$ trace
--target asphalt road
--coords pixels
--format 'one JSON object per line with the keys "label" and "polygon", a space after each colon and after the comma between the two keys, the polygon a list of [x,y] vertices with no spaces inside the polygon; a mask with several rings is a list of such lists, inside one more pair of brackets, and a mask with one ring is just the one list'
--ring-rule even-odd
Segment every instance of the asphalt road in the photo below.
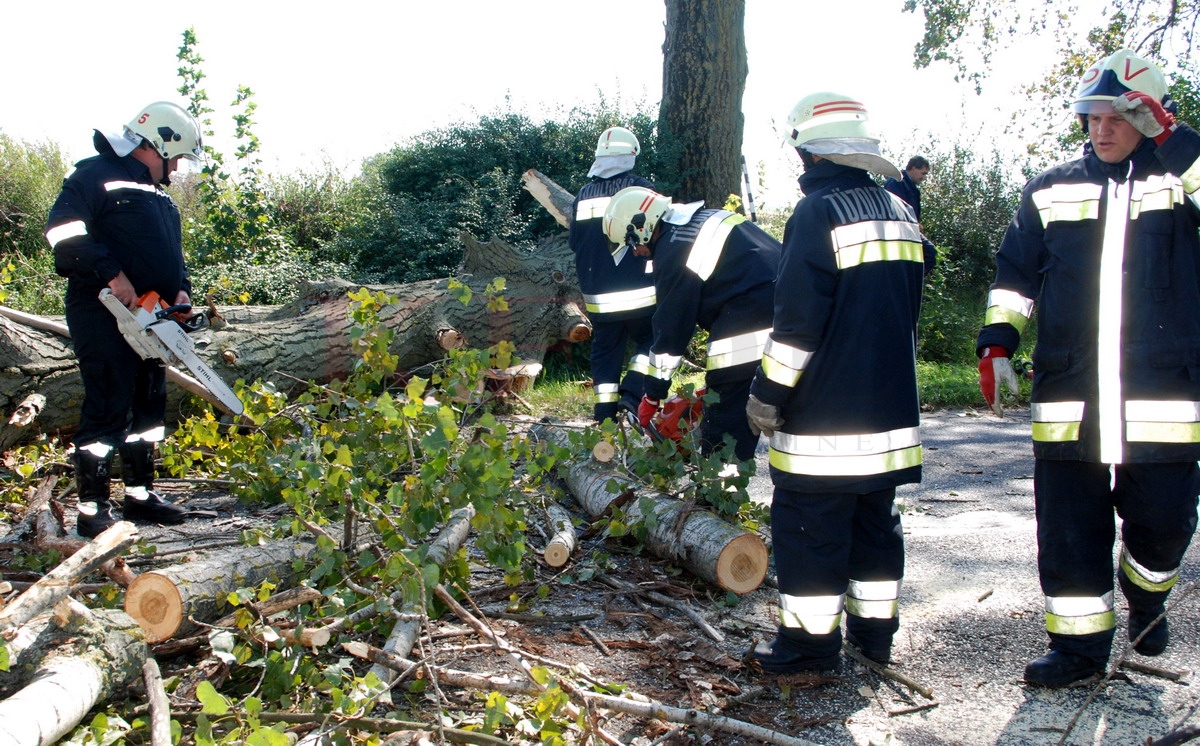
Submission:
{"label": "asphalt road", "polygon": [[[1181,683],[1132,671],[1110,683],[1084,707],[1095,686],[1055,691],[1026,686],[1021,680],[1025,662],[1044,653],[1043,599],[1037,580],[1029,411],[1007,411],[1004,420],[975,410],[926,413],[922,426],[925,447],[924,482],[898,489],[906,538],[906,573],[900,601],[901,627],[894,646],[895,668],[923,685],[933,687],[937,708],[897,716],[896,711],[928,701],[847,661],[841,665],[848,682],[821,704],[843,721],[807,730],[801,736],[825,744],[1056,744],[1077,715],[1066,744],[1143,744],[1185,724],[1200,725],[1200,686],[1193,686],[1191,673],[1200,667],[1200,592],[1181,592],[1200,577],[1200,551],[1193,541],[1174,598],[1171,645],[1165,654],[1151,660],[1131,652],[1128,659],[1186,673]],[[1124,598],[1117,591],[1118,628],[1112,664],[1126,647]],[[753,493],[769,500],[770,488],[764,453],[760,453]],[[763,603],[764,624],[771,624],[774,605]]]}

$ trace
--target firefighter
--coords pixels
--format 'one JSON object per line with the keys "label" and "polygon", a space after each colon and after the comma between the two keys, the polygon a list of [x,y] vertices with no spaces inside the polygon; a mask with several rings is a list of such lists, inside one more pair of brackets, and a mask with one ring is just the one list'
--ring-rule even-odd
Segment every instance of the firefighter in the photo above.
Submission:
{"label": "firefighter", "polygon": [[[619,408],[636,411],[648,365],[655,297],[650,263],[643,257],[627,254],[615,261],[601,226],[601,218],[613,195],[622,189],[633,186],[653,188],[653,184],[632,172],[640,147],[637,137],[625,127],[610,127],[598,139],[594,161],[588,174],[591,180],[582,187],[573,204],[569,243],[575,254],[577,271],[588,317],[592,324],[591,368],[594,397],[594,416],[597,421],[615,418]],[[621,374],[629,341],[635,349],[623,379]]]}
{"label": "firefighter", "polygon": [[840,658],[843,611],[848,638],[870,659],[886,663],[899,622],[898,599],[905,562],[900,516],[894,502],[896,486],[920,481],[922,457],[915,365],[915,341],[924,277],[935,258],[908,205],[876,184],[869,172],[899,178],[900,172],[881,155],[864,106],[851,96],[821,91],[802,98],[789,113],[786,141],[796,147],[804,168],[799,184],[803,195],[787,224],[775,298],[773,328],[753,382],[746,413],[753,429],[770,437],[769,464],[774,489],[771,522],[779,592],[779,625],[774,640],[758,643],[751,653],[765,671],[778,674],[835,668]]}
{"label": "firefighter", "polygon": [[67,178],[49,214],[45,235],[54,252],[56,272],[68,279],[64,305],[84,388],[79,425],[73,439],[78,505],[77,531],[83,537],[94,537],[115,523],[110,500],[110,468],[114,451],[119,452],[124,484],[123,515],[128,520],[176,524],[185,518],[185,510],[164,500],[154,489],[154,445],[165,436],[165,371],[160,361],[142,360],[124,339],[113,316],[97,297],[106,286],[126,307],[134,308],[140,295],[153,291],[177,304],[190,304],[190,285],[184,263],[180,216],[176,204],[163,188],[183,160],[197,161],[201,155],[201,134],[195,119],[175,103],[155,102],[141,109],[119,134],[94,133],[93,143],[98,155],[79,161]]}
{"label": "firefighter", "polygon": [[716,393],[719,400],[705,407],[701,428],[701,452],[706,455],[722,444],[726,434],[732,438],[737,461],[752,460],[759,437],[749,429],[744,413],[750,382],[770,329],[775,276],[781,249],[780,243],[741,215],[718,209],[705,209],[702,202],[672,205],[670,198],[643,187],[629,187],[615,194],[604,215],[603,228],[618,258],[628,253],[654,259],[653,277],[658,303],[653,318],[653,340],[649,356],[650,369],[636,415],[645,428],[658,411],[698,324],[708,332],[706,385],[709,393]]}
{"label": "firefighter", "polygon": [[1179,566],[1196,527],[1200,448],[1200,236],[1200,134],[1175,119],[1165,79],[1157,65],[1123,49],[1093,64],[1080,80],[1072,107],[1088,137],[1082,157],[1051,168],[1030,180],[1000,247],[984,325],[977,339],[982,394],[998,415],[1002,415],[999,383],[1016,388],[1010,360],[1036,304],[1037,328],[1031,406],[1039,570],[1050,650],[1025,666],[1027,683],[1057,688],[1104,672],[1116,626],[1113,571],[1114,509],[1122,520],[1118,581],[1129,607],[1127,634],[1141,655],[1159,655],[1169,645],[1166,620],[1154,625],[1179,574]]}

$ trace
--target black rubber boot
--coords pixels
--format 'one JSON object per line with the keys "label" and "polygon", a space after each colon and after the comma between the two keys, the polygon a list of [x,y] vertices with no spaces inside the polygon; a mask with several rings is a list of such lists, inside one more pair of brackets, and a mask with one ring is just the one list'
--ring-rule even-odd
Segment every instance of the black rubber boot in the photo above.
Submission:
{"label": "black rubber boot", "polygon": [[125,494],[122,505],[123,514],[126,520],[166,524],[176,524],[185,521],[187,511],[163,499],[153,488],[155,474],[153,444],[144,442],[124,443],[119,449],[121,459]]}
{"label": "black rubber boot", "polygon": [[759,641],[749,654],[767,674],[783,675],[809,671],[827,671],[836,668],[840,660],[840,630],[828,635],[812,635],[800,630],[780,627],[773,641]]}
{"label": "black rubber boot", "polygon": [[1060,688],[1104,673],[1106,662],[1083,656],[1056,650],[1051,651],[1026,665],[1023,679],[1029,684],[1053,688]]}
{"label": "black rubber boot", "polygon": [[110,457],[98,457],[87,451],[77,449],[74,454],[75,472],[78,500],[76,531],[81,537],[94,538],[117,522],[112,513],[112,507],[110,499]]}
{"label": "black rubber boot", "polygon": [[859,649],[868,659],[881,664],[890,663],[893,637],[899,626],[898,617],[883,619],[861,617],[847,613],[846,618],[846,640]]}

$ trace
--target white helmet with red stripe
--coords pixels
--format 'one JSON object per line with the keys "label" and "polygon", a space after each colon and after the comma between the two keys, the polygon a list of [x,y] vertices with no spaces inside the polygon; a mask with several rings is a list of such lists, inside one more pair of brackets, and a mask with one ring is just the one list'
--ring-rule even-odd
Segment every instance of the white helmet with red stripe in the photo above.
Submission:
{"label": "white helmet with red stripe", "polygon": [[879,139],[870,126],[866,107],[854,97],[832,92],[818,92],[806,96],[796,103],[787,117],[785,139],[791,145],[840,164],[863,169],[895,178],[902,178],[899,169],[880,154]]}
{"label": "white helmet with red stripe", "polygon": [[649,244],[658,223],[671,204],[670,198],[647,188],[634,186],[625,188],[617,192],[611,199],[602,218],[602,228],[609,240],[614,244],[613,254],[618,255],[639,245]]}
{"label": "white helmet with red stripe", "polygon": [[626,155],[638,155],[640,148],[640,144],[634,133],[623,127],[615,126],[607,129],[601,134],[598,140],[595,152],[595,157]]}

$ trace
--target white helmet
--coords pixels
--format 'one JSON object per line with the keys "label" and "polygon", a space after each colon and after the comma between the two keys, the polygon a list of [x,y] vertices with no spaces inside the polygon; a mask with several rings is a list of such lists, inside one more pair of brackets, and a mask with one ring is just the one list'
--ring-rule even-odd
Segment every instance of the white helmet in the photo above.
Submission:
{"label": "white helmet", "polygon": [[607,129],[602,133],[598,140],[595,152],[595,157],[626,155],[638,155],[640,148],[640,144],[634,133],[623,127],[615,126]]}
{"label": "white helmet", "polygon": [[1072,111],[1082,116],[1091,113],[1112,113],[1111,105],[1114,98],[1130,91],[1144,92],[1165,106],[1171,105],[1166,80],[1158,66],[1128,49],[1122,49],[1093,64],[1080,79],[1072,106]]}
{"label": "white helmet", "polygon": [[670,198],[647,188],[634,186],[621,189],[611,199],[602,217],[602,228],[609,240],[614,244],[613,252],[614,256],[640,245],[648,244],[658,223],[671,204]]}
{"label": "white helmet", "polygon": [[833,92],[817,92],[804,97],[792,107],[786,121],[785,139],[789,144],[837,163],[901,179],[900,170],[880,154],[879,139],[870,126],[866,107],[853,97]]}
{"label": "white helmet", "polygon": [[172,102],[154,102],[143,108],[135,118],[126,125],[127,129],[150,143],[165,161],[178,156],[189,160],[200,161],[202,154],[202,140],[200,130],[196,120],[185,110]]}

